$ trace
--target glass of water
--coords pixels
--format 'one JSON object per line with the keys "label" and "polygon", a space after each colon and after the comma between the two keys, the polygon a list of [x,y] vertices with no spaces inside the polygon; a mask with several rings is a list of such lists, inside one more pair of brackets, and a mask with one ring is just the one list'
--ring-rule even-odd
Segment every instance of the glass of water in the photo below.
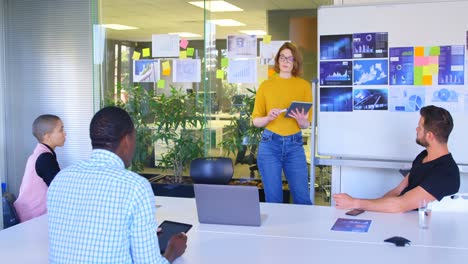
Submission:
{"label": "glass of water", "polygon": [[426,200],[423,200],[419,202],[418,212],[419,216],[419,227],[423,229],[428,229],[429,227],[431,215],[431,209],[429,206],[429,205]]}

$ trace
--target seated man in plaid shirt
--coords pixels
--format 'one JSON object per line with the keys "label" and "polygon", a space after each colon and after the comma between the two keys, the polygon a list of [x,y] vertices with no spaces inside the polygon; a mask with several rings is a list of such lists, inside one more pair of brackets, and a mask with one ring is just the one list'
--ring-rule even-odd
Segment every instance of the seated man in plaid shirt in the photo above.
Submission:
{"label": "seated man in plaid shirt", "polygon": [[97,112],[91,121],[90,134],[93,149],[91,157],[87,160],[80,162],[61,171],[55,178],[49,188],[47,204],[48,210],[50,248],[49,263],[167,263],[172,262],[185,252],[187,239],[186,235],[182,233],[173,236],[169,242],[163,257],[160,253],[157,235],[157,224],[155,218],[155,199],[149,183],[145,178],[125,169],[131,162],[134,153],[136,133],[132,120],[125,110],[115,107],[106,107]]}

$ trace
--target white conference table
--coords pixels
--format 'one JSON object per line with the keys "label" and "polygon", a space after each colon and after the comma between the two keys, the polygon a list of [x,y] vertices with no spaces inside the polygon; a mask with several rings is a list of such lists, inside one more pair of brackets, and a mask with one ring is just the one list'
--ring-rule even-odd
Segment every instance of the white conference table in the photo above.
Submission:
{"label": "white conference table", "polygon": [[[265,263],[269,264],[282,263],[390,263],[464,263],[468,258],[468,214],[460,213],[433,213],[432,221],[429,230],[418,229],[418,212],[410,212],[402,214],[390,214],[366,212],[354,218],[359,219],[371,219],[372,223],[367,233],[340,232],[329,230],[337,218],[352,218],[344,215],[345,211],[330,207],[261,203],[262,226],[258,227],[199,224],[197,217],[194,199],[161,197],[157,196],[155,203],[162,206],[157,209],[156,217],[159,223],[165,220],[169,220],[189,223],[194,226],[188,233],[188,248],[184,255],[175,261],[176,264],[245,263]],[[43,216],[0,232],[0,263],[48,263],[47,216]],[[410,246],[398,247],[382,241],[393,236],[402,236],[412,241]]]}

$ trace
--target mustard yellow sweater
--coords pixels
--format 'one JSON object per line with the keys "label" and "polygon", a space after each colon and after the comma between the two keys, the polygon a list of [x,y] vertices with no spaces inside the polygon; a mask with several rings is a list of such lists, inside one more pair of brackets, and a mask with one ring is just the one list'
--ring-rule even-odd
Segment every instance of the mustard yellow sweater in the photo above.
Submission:
{"label": "mustard yellow sweater", "polygon": [[[252,118],[263,117],[267,116],[270,110],[274,108],[284,109],[289,107],[292,101],[312,102],[312,89],[310,83],[300,78],[294,77],[287,79],[282,78],[278,76],[272,79],[264,81],[260,86],[257,92],[255,102]],[[300,131],[300,128],[294,118],[284,118],[285,113],[283,113],[270,123],[265,128],[279,135],[286,136],[294,134]],[[309,113],[309,121],[312,121],[312,109]]]}

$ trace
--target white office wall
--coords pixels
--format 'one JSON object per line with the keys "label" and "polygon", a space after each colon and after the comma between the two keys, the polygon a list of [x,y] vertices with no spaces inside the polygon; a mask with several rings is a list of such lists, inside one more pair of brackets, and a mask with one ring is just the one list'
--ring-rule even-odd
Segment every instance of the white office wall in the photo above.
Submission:
{"label": "white office wall", "polygon": [[6,125],[7,179],[9,190],[17,195],[27,159],[37,142],[31,132],[31,123],[40,114],[54,114],[62,117],[67,135],[65,146],[56,150],[60,166],[64,168],[77,161],[88,157],[91,151],[89,135],[89,123],[97,105],[97,92],[93,91],[92,25],[91,20],[91,3],[97,1],[87,0],[78,1],[72,0],[24,0],[20,1],[4,0],[5,52],[5,97]]}
{"label": "white office wall", "polygon": [[[390,190],[397,186],[404,177],[395,169],[369,168],[346,166],[341,166],[340,171],[335,171],[333,177],[339,177],[339,189],[335,187],[334,192],[342,192],[347,193],[354,197],[371,199],[380,197]],[[461,182],[459,192],[462,193],[468,193],[468,172],[462,171],[461,170],[460,177]]]}
{"label": "white office wall", "polygon": [[379,169],[373,168],[351,167],[341,167],[341,192],[347,193],[354,197],[370,199],[378,198],[382,196],[387,192],[397,186],[404,177],[395,169]]}

